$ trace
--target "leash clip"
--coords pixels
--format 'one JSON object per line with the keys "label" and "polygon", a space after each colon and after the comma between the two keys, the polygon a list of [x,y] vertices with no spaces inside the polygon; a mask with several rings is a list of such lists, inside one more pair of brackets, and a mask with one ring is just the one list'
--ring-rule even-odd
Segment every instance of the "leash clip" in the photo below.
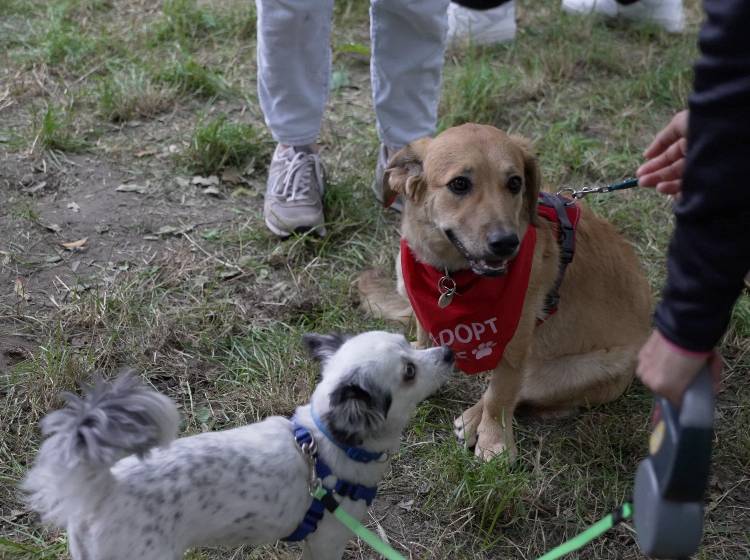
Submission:
{"label": "leash clip", "polygon": [[317,443],[310,432],[310,440],[297,445],[303,457],[308,465],[308,488],[310,495],[314,497],[322,487],[322,481],[317,475],[316,469]]}
{"label": "leash clip", "polygon": [[578,190],[569,187],[561,189],[555,194],[560,195],[568,195],[573,199],[565,205],[573,205],[575,200],[581,199],[590,194],[609,193],[618,190],[628,189],[638,186],[638,178],[630,178],[623,181],[598,187],[585,187]]}

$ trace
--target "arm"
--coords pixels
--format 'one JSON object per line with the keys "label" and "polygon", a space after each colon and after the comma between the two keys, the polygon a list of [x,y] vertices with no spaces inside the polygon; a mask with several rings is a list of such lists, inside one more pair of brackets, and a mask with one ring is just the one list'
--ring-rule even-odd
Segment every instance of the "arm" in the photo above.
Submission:
{"label": "arm", "polygon": [[700,35],[701,57],[695,66],[695,90],[690,99],[689,140],[681,199],[675,207],[676,226],[669,250],[667,284],[656,313],[656,325],[665,337],[681,347],[694,351],[709,351],[719,340],[728,325],[732,307],[742,288],[744,276],[750,268],[750,205],[750,75],[750,36],[747,32],[750,22],[750,3],[740,0],[705,0],[707,18]]}
{"label": "arm", "polygon": [[678,403],[682,394],[726,329],[733,305],[742,288],[742,279],[750,267],[750,139],[750,54],[750,3],[739,0],[704,0],[707,18],[700,35],[701,57],[695,67],[695,90],[690,99],[690,113],[687,135],[689,139],[679,202],[675,205],[676,225],[668,256],[668,279],[655,315],[657,330],[641,352],[637,374],[649,387]]}

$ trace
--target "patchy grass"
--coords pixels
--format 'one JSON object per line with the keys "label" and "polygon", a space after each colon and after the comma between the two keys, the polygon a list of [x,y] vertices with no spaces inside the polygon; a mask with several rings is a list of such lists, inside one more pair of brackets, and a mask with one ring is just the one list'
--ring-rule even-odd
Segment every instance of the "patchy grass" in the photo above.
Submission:
{"label": "patchy grass", "polygon": [[229,122],[225,116],[220,116],[210,121],[199,123],[194,132],[188,148],[182,155],[182,160],[192,172],[210,175],[215,174],[227,167],[245,168],[249,163],[251,168],[268,161],[268,143],[265,139],[265,135],[254,127],[248,124]]}
{"label": "patchy grass", "polygon": [[[0,0],[0,75],[8,85],[0,87],[0,203],[10,210],[0,223],[0,358],[11,364],[0,373],[0,402],[7,428],[0,439],[0,558],[66,558],[64,533],[43,529],[18,501],[15,486],[37,451],[39,418],[60,404],[58,392],[72,389],[98,368],[109,375],[125,364],[138,368],[149,382],[179,403],[185,434],[240,425],[273,414],[289,414],[310,394],[317,372],[299,344],[302,333],[392,328],[361,313],[352,283],[358,272],[373,265],[391,271],[398,235],[396,217],[381,210],[370,193],[377,144],[369,90],[367,2],[335,2],[335,86],[321,134],[328,179],[325,196],[327,236],[301,235],[281,243],[264,229],[261,196],[271,143],[255,100],[255,11],[250,1],[170,0],[156,7],[139,1],[63,0],[38,1]],[[500,459],[483,465],[452,440],[451,419],[481,394],[482,379],[459,378],[418,410],[369,519],[383,528],[394,546],[413,558],[534,558],[606,514],[630,494],[635,466],[646,451],[650,397],[637,383],[618,401],[560,421],[515,419],[519,459],[512,467]],[[440,112],[440,128],[470,120],[491,123],[534,140],[549,188],[598,184],[632,175],[650,138],[687,100],[699,3],[688,1],[692,29],[684,36],[667,35],[649,27],[564,15],[557,0],[519,0],[519,34],[514,44],[449,53]],[[746,489],[750,470],[750,309],[746,295],[739,303],[721,350],[725,358],[725,387],[719,397],[715,457],[702,558],[747,559],[750,497]],[[671,228],[671,204],[651,191],[636,190],[586,199],[594,211],[612,221],[635,246],[656,295],[664,282],[664,253]],[[187,171],[210,175],[228,166],[242,170],[241,185],[225,198],[207,198],[197,187],[176,185],[174,178]],[[578,559],[639,559],[630,525],[624,525],[579,552]],[[286,560],[299,557],[299,547],[282,545],[190,551],[190,560],[216,560],[240,557]],[[373,553],[355,539],[345,558],[370,559]],[[83,251],[63,251],[59,241],[89,238]],[[112,193],[121,182],[149,186],[142,192]]]}
{"label": "patchy grass", "polygon": [[74,123],[72,111],[57,107],[50,104],[38,118],[34,130],[34,137],[32,145],[34,149],[55,150],[66,152],[79,152],[87,148],[89,144],[86,140],[76,133]]}
{"label": "patchy grass", "polygon": [[106,49],[104,45],[99,43],[96,36],[89,34],[87,29],[81,25],[76,16],[79,5],[73,1],[72,2],[54,3],[47,7],[46,16],[34,30],[34,35],[29,39],[33,47],[30,51],[31,57],[53,66],[64,66],[73,69],[79,68],[101,49]]}
{"label": "patchy grass", "polygon": [[442,100],[442,118],[440,122],[441,129],[472,121],[499,125],[502,120],[507,101],[504,97],[510,85],[518,83],[518,74],[511,68],[494,64],[492,53],[476,49],[463,59],[461,64],[455,64],[446,75]]}
{"label": "patchy grass", "polygon": [[184,49],[193,49],[198,42],[219,41],[230,39],[246,40],[255,36],[257,18],[253,3],[240,2],[218,3],[208,6],[204,4],[199,5],[196,0],[165,0],[162,6],[162,18],[154,25],[153,36],[154,45],[164,42],[176,42]]}
{"label": "patchy grass", "polygon": [[176,89],[183,94],[192,95],[199,98],[210,99],[227,91],[227,84],[217,72],[210,69],[205,65],[200,63],[190,55],[184,55],[172,61],[166,68],[157,73],[157,80]]}
{"label": "patchy grass", "polygon": [[517,522],[527,514],[523,496],[528,490],[530,483],[529,473],[512,467],[503,457],[485,464],[451,440],[447,440],[429,450],[428,461],[435,466],[434,488],[425,505],[428,509],[434,504],[449,504],[453,511],[471,511],[472,523],[485,538],[487,544],[495,539],[496,529]]}
{"label": "patchy grass", "polygon": [[194,39],[209,36],[218,26],[217,18],[211,11],[199,6],[195,0],[165,0],[162,5],[163,19],[156,25],[155,36],[156,41],[176,41],[185,46],[190,45]]}
{"label": "patchy grass", "polygon": [[731,333],[741,339],[750,339],[750,296],[747,292],[740,297],[735,306],[730,327],[732,329]]}
{"label": "patchy grass", "polygon": [[177,91],[172,87],[156,84],[144,70],[136,67],[132,67],[109,75],[102,79],[97,86],[96,93],[99,114],[106,120],[117,123],[128,121],[136,117],[151,118],[165,111],[174,106]]}

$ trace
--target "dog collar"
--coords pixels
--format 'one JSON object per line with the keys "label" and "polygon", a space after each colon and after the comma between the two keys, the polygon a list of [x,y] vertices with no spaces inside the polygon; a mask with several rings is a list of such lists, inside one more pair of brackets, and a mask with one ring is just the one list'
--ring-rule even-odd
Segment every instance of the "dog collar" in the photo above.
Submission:
{"label": "dog collar", "polygon": [[324,424],[311,403],[310,410],[312,418],[316,426],[326,438],[343,451],[351,459],[357,462],[366,463],[382,459],[387,454],[382,452],[373,452],[357,447],[348,447],[341,444],[336,440]]}
{"label": "dog collar", "polygon": [[[353,500],[364,500],[369,508],[377,494],[377,486],[369,487],[359,484],[355,484],[345,480],[338,479],[333,488],[326,487],[321,481],[333,474],[331,468],[321,460],[318,454],[313,436],[308,429],[299,424],[295,416],[291,419],[294,429],[294,437],[297,444],[304,456],[307,449],[314,461],[315,482],[326,490],[326,498],[333,500],[332,494]],[[317,529],[318,524],[322,519],[327,508],[325,501],[314,496],[310,506],[302,520],[293,533],[281,540],[293,542],[302,540]]]}

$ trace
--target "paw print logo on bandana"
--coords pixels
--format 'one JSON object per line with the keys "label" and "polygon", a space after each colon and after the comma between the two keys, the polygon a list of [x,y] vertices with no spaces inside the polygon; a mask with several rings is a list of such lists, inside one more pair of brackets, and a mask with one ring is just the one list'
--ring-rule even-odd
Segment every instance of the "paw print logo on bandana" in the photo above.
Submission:
{"label": "paw print logo on bandana", "polygon": [[498,345],[493,341],[488,341],[490,342],[480,343],[472,352],[472,353],[477,361],[483,358],[492,354],[492,348]]}

